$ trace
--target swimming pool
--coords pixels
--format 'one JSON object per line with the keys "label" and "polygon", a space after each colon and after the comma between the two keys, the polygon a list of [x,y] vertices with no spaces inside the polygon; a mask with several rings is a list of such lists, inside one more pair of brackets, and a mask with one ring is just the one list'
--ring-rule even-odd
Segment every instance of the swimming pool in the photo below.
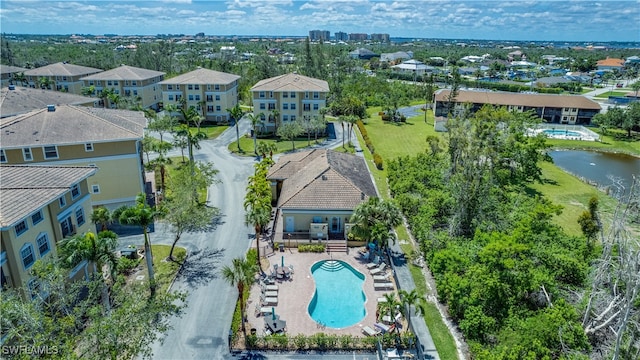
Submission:
{"label": "swimming pool", "polygon": [[548,129],[544,129],[543,132],[548,135],[555,136],[565,136],[580,137],[584,135],[584,134],[575,131],[565,130]]}
{"label": "swimming pool", "polygon": [[365,275],[356,270],[346,262],[334,260],[324,260],[314,264],[311,269],[316,285],[316,290],[308,308],[308,312],[313,320],[322,325],[332,328],[342,328],[356,324],[366,316],[366,310],[364,306],[366,297],[362,289]]}

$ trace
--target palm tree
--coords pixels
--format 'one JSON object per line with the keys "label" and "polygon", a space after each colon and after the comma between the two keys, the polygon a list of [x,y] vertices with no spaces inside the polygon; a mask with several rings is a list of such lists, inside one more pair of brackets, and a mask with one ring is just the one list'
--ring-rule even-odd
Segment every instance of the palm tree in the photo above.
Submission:
{"label": "palm tree", "polygon": [[119,105],[122,101],[122,99],[119,94],[115,93],[112,89],[111,91],[107,96],[110,104],[114,104],[116,109],[120,108],[119,107]]}
{"label": "palm tree", "polygon": [[112,220],[110,211],[106,207],[100,206],[93,210],[91,217],[91,221],[96,225],[100,225],[100,231],[106,231],[108,225]]}
{"label": "palm tree", "polygon": [[135,225],[142,227],[144,238],[144,246],[146,262],[148,269],[150,291],[152,296],[154,296],[156,285],[155,283],[151,245],[148,232],[149,228],[154,222],[155,218],[159,216],[159,212],[155,209],[149,206],[146,202],[146,196],[144,193],[140,193],[136,198],[136,205],[125,209],[119,213],[118,219],[122,224]]}
{"label": "palm tree", "polygon": [[280,113],[279,112],[277,109],[273,109],[271,112],[271,116],[273,117],[274,121],[274,135],[277,135],[278,126]]}
{"label": "palm tree", "polygon": [[238,291],[238,301],[240,301],[240,307],[242,319],[241,324],[243,334],[246,334],[245,317],[245,309],[244,292],[245,286],[249,286],[255,279],[256,270],[255,265],[242,258],[236,258],[232,260],[232,265],[231,267],[227,265],[222,268],[222,277],[230,284],[237,287]]}
{"label": "palm tree", "polygon": [[248,113],[247,116],[249,119],[251,123],[253,131],[254,152],[257,156],[258,155],[257,148],[257,125],[261,122],[261,117],[265,114],[261,113],[257,114],[252,113]]}
{"label": "palm tree", "polygon": [[94,233],[88,232],[84,234],[66,238],[59,242],[60,256],[64,264],[72,268],[82,261],[87,261],[92,264],[94,276],[98,276],[103,285],[102,290],[102,299],[106,312],[110,311],[110,304],[108,290],[107,286],[102,275],[102,270],[104,265],[109,266],[109,272],[113,282],[115,279],[115,273],[117,261],[114,251],[117,245],[117,236],[114,232],[108,231],[103,231],[96,236]]}
{"label": "palm tree", "polygon": [[260,256],[260,235],[262,234],[264,227],[268,224],[271,219],[271,207],[269,203],[268,207],[264,206],[250,207],[247,211],[245,217],[245,225],[253,225],[255,232],[256,241],[257,259],[257,265],[260,271],[262,272]]}
{"label": "palm tree", "polygon": [[245,224],[254,226],[256,237],[257,261],[261,271],[259,243],[259,239],[263,228],[268,224],[271,219],[271,190],[269,181],[267,179],[267,175],[269,167],[272,163],[270,159],[263,158],[261,162],[255,164],[255,170],[254,175],[250,176],[245,197],[244,206],[246,212],[245,219]]}
{"label": "palm tree", "polygon": [[237,144],[238,152],[242,152],[241,151],[239,140],[239,122],[242,117],[244,113],[240,107],[240,105],[236,103],[236,105],[232,108],[225,109],[229,112],[230,117],[234,120],[237,138]]}
{"label": "palm tree", "polygon": [[402,223],[402,215],[397,205],[392,200],[382,200],[377,197],[370,197],[367,201],[360,204],[355,208],[350,221],[354,224],[351,231],[356,236],[364,240],[377,243],[379,247],[385,249],[388,245],[388,240],[391,239],[395,240],[394,228]]}
{"label": "palm tree", "polygon": [[416,315],[420,315],[424,313],[425,309],[425,301],[424,297],[419,294],[415,288],[409,292],[405,290],[399,290],[398,292],[402,308],[404,308],[406,313],[406,317],[410,317],[412,314],[412,307],[415,307],[416,311]]}
{"label": "palm tree", "polygon": [[107,108],[108,101],[110,96],[113,92],[114,91],[108,88],[104,88],[100,91],[99,95],[100,99],[104,102],[103,103],[104,108]]}
{"label": "palm tree", "polygon": [[177,131],[175,133],[177,137],[186,139],[189,157],[189,161],[193,164],[194,160],[193,148],[200,149],[200,144],[198,143],[202,140],[205,140],[207,136],[204,132],[198,131],[194,133],[190,130],[189,126],[185,124],[180,124]]}
{"label": "palm tree", "polygon": [[45,76],[39,78],[39,84],[41,89],[51,89],[52,82],[50,78]]}
{"label": "palm tree", "polygon": [[[403,313],[402,306],[401,302],[399,301],[394,293],[385,293],[384,296],[385,301],[380,304],[382,314],[386,314],[390,317],[391,321],[395,321],[397,314]],[[394,326],[394,330],[399,337],[399,331],[398,326]]]}

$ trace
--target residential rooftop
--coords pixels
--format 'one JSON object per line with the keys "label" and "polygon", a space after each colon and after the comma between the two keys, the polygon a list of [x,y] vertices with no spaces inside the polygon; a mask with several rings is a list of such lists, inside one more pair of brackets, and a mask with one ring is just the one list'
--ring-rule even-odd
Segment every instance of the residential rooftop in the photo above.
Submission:
{"label": "residential rooftop", "polygon": [[[601,108],[599,104],[583,96],[577,95],[530,94],[504,92],[482,91],[468,91],[460,90],[455,98],[456,103],[464,103],[487,104],[506,106],[550,107],[562,108],[563,107],[570,107],[584,109],[600,110]],[[450,90],[446,89],[437,92],[435,96],[435,101],[444,102],[448,101]]]}
{"label": "residential rooftop", "polygon": [[0,89],[0,118],[16,115],[39,109],[46,108],[47,105],[80,105],[93,106],[99,99],[87,97],[59,91],[29,88],[29,87],[16,86],[14,90],[11,90],[7,87]]}
{"label": "residential rooftop", "polygon": [[94,174],[98,168],[92,167],[58,166],[13,165],[2,165],[0,169],[0,193],[2,200],[0,204],[0,227],[5,228],[13,225],[20,220],[45,206],[69,191],[72,186]]}
{"label": "residential rooftop", "polygon": [[37,68],[24,71],[25,75],[30,76],[73,76],[93,74],[98,73],[104,71],[100,69],[76,65],[64,62],[59,62],[57,63],[51,64]]}
{"label": "residential rooftop", "polygon": [[124,65],[123,65],[116,68],[91,75],[82,78],[81,80],[144,80],[156,77],[165,75],[166,73],[147,69]]}
{"label": "residential rooftop", "polygon": [[195,70],[160,82],[160,84],[228,84],[240,79],[240,76],[208,69],[200,68]]}
{"label": "residential rooftop", "polygon": [[329,86],[327,81],[317,79],[294,73],[289,73],[282,75],[262,80],[255,84],[251,89],[251,91],[306,91],[329,92]]}
{"label": "residential rooftop", "polygon": [[20,67],[8,65],[0,64],[0,74],[7,74],[20,73],[28,70],[28,69]]}

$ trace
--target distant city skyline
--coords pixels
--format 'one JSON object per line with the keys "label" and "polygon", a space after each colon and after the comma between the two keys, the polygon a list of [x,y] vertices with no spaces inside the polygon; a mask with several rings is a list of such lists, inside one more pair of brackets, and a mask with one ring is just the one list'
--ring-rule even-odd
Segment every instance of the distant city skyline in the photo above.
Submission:
{"label": "distant city skyline", "polygon": [[131,35],[181,34],[232,35],[307,36],[310,30],[328,30],[333,38],[335,32],[358,33],[388,33],[391,37],[533,41],[567,41],[590,42],[627,41],[640,42],[640,1],[508,1],[357,0],[347,1],[325,0],[306,1],[288,0],[244,0],[210,1],[175,0],[137,1],[75,1],[67,0],[45,1],[3,0],[0,4],[0,30],[4,33],[35,34],[108,34]]}

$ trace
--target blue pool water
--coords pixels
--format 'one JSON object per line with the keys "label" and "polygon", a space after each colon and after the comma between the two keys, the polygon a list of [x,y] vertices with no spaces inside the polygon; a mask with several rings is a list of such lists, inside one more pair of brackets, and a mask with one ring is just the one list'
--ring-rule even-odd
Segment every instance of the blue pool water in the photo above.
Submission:
{"label": "blue pool water", "polygon": [[546,129],[542,131],[545,132],[543,133],[550,135],[555,135],[568,136],[579,137],[583,135],[581,133],[573,131],[549,129]]}
{"label": "blue pool water", "polygon": [[366,311],[364,305],[366,297],[362,289],[365,276],[343,261],[326,260],[315,263],[311,269],[316,285],[316,291],[308,307],[308,311],[313,320],[330,328],[342,328],[356,324],[365,317]]}

